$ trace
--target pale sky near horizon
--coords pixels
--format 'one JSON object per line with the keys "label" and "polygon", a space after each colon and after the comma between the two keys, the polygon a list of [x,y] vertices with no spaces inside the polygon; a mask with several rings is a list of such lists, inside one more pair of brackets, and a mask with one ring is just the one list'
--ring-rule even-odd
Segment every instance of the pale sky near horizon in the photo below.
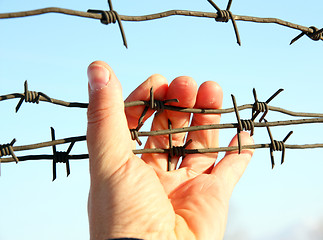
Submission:
{"label": "pale sky near horizon", "polygon": [[[279,88],[286,89],[269,104],[298,112],[323,112],[322,101],[322,66],[323,42],[311,40],[305,36],[290,47],[289,42],[301,32],[274,24],[259,24],[237,21],[242,47],[237,46],[232,23],[217,23],[212,19],[177,16],[146,22],[123,22],[129,49],[124,49],[118,25],[103,25],[97,20],[52,13],[38,16],[15,19],[0,19],[0,95],[23,91],[23,83],[27,78],[30,90],[41,91],[54,98],[69,101],[88,102],[86,68],[93,60],[103,60],[111,65],[122,84],[124,98],[151,74],[158,73],[164,75],[170,83],[176,76],[187,75],[193,77],[198,84],[210,80],[216,81],[222,86],[224,94],[223,108],[233,107],[230,94],[235,94],[238,105],[253,103],[252,88],[256,88],[259,100],[264,101]],[[275,152],[276,167],[271,171],[269,149],[261,149],[256,151],[244,175],[233,193],[225,240],[257,240],[322,239],[323,217],[323,149],[287,150],[284,165],[279,164],[281,153]],[[0,240],[33,239],[88,239],[87,200],[89,185],[88,160],[70,162],[71,174],[66,178],[65,165],[57,165],[57,180],[52,182],[52,163],[48,161],[32,161],[17,163],[1,164],[0,191]],[[1,116],[0,145],[17,138],[16,146],[50,140],[50,126],[56,129],[56,138],[86,135],[86,109],[69,109],[42,102],[38,105],[24,103],[18,113],[13,112],[19,99],[0,102]],[[323,2],[319,0],[297,1],[266,1],[246,0],[233,2],[231,9],[234,14],[262,17],[275,17],[305,26],[323,27]],[[214,12],[214,8],[205,0],[193,1],[182,0],[170,1],[121,1],[113,1],[114,10],[123,15],[142,15],[175,9]],[[0,4],[0,13],[20,11],[49,7],[59,7],[85,11],[89,9],[109,9],[105,0],[82,1],[36,0],[31,2],[2,0]],[[323,143],[323,131],[322,124],[303,125],[271,128],[275,139],[282,140],[290,130],[295,131],[287,143],[296,144]],[[220,146],[227,146],[236,130],[221,130]],[[256,129],[254,138],[256,143],[270,143],[265,129]],[[295,119],[285,115],[271,112],[267,117],[269,121]],[[51,154],[51,147],[35,151],[17,152],[17,156],[28,154]],[[77,143],[70,154],[87,153],[86,143]],[[236,122],[233,113],[222,117],[221,123]],[[240,112],[242,119],[250,118],[250,110]],[[225,8],[227,1],[215,1],[221,8]],[[65,151],[69,145],[59,145],[56,150]]]}

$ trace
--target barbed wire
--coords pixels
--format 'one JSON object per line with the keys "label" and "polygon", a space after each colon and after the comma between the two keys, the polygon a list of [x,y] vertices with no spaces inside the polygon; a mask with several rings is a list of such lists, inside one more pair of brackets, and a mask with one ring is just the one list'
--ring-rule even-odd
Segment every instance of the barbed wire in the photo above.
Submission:
{"label": "barbed wire", "polygon": [[[23,102],[30,103],[35,103],[37,104],[42,101],[65,107],[78,108],[87,108],[89,103],[73,102],[69,102],[52,98],[45,94],[41,92],[31,91],[28,90],[28,84],[27,79],[24,83],[24,93],[13,93],[4,95],[0,95],[0,102],[3,101],[13,99],[20,99],[15,109],[17,113]],[[323,113],[314,113],[298,112],[292,111],[278,107],[273,106],[269,106],[268,103],[279,93],[283,91],[283,89],[280,89],[264,102],[259,102],[257,98],[256,91],[257,90],[253,89],[253,94],[255,101],[253,104],[245,104],[237,107],[238,111],[249,109],[259,109],[263,112],[268,111],[273,111],[296,117],[323,117]],[[224,109],[207,109],[187,108],[169,105],[167,105],[168,102],[164,103],[154,100],[153,96],[151,96],[149,101],[142,100],[127,102],[124,103],[125,107],[144,106],[146,107],[151,106],[153,100],[154,101],[161,106],[158,107],[166,110],[190,113],[215,114],[221,114],[232,113],[235,111],[233,107]],[[257,117],[259,113],[255,115]]]}
{"label": "barbed wire", "polygon": [[[154,98],[154,91],[151,87],[149,101],[136,101],[125,103],[125,107],[140,106],[145,106],[139,119],[137,127],[133,129],[129,129],[132,140],[136,140],[140,146],[142,144],[138,137],[146,137],[153,136],[168,135],[169,139],[169,149],[143,149],[133,150],[133,154],[156,153],[161,153],[168,154],[168,165],[167,170],[171,170],[171,160],[174,156],[179,157],[184,157],[188,154],[221,152],[226,151],[238,151],[239,153],[244,149],[250,149],[269,148],[272,168],[275,166],[273,151],[282,151],[282,156],[281,163],[284,163],[285,153],[285,149],[294,149],[323,148],[323,143],[314,144],[292,145],[285,144],[286,140],[290,137],[292,131],[281,141],[274,140],[269,127],[316,123],[323,123],[323,114],[315,113],[296,113],[280,108],[280,112],[288,115],[301,116],[305,116],[310,118],[267,122],[265,118],[269,111],[277,109],[267,105],[284,90],[282,89],[278,90],[264,102],[259,102],[255,88],[253,92],[255,103],[237,106],[235,96],[231,95],[233,104],[233,108],[227,109],[205,109],[183,108],[166,105],[172,102],[178,102],[178,99],[167,99],[162,101]],[[86,136],[79,136],[55,140],[55,130],[51,128],[52,141],[19,146],[13,146],[15,139],[9,144],[0,145],[0,162],[5,163],[32,160],[53,160],[53,182],[56,178],[56,163],[66,163],[67,177],[70,173],[69,160],[87,159],[89,154],[70,155],[72,148],[76,142],[86,141]],[[229,123],[205,125],[193,126],[173,129],[170,120],[168,120],[168,129],[152,131],[139,131],[144,124],[143,120],[149,109],[154,110],[158,115],[165,110],[194,113],[207,114],[229,113],[234,112],[238,123]],[[211,130],[214,129],[237,129],[238,143],[238,147],[224,147],[200,149],[186,149],[192,140],[188,140],[183,146],[173,146],[172,139],[172,134],[185,133],[195,131]],[[28,84],[25,80],[24,87],[25,92],[22,94],[19,93],[0,96],[0,100],[5,100],[13,98],[20,98],[16,111],[17,111],[23,102],[39,103],[35,99],[46,101],[51,103],[60,102],[65,103],[61,106],[70,106],[70,103],[48,97],[45,93],[28,91]],[[250,131],[252,136],[257,128],[265,127],[266,126],[270,139],[270,143],[250,145],[246,146],[241,144],[240,135],[240,131]],[[53,150],[53,155],[34,155],[16,156],[14,152],[37,149],[51,146]],[[251,118],[245,120],[240,118],[239,110],[249,109],[252,108]],[[71,143],[66,152],[60,152],[56,151],[56,145],[64,144]],[[74,103],[83,109],[87,104]],[[258,122],[254,122],[260,113],[263,113]],[[1,158],[8,155],[12,157]],[[315,118],[312,116],[320,116]]]}
{"label": "barbed wire", "polygon": [[[264,102],[259,101],[255,88],[253,91],[254,103],[237,106],[235,95],[231,95],[233,107],[224,109],[209,109],[187,108],[172,106],[171,103],[178,102],[178,99],[171,99],[161,100],[155,99],[153,88],[151,88],[149,100],[141,100],[124,103],[124,107],[144,106],[136,128],[129,129],[131,138],[142,146],[141,137],[168,135],[168,148],[138,149],[133,150],[133,154],[159,153],[168,155],[167,170],[172,170],[171,165],[172,157],[183,158],[188,154],[214,153],[236,151],[240,154],[243,149],[253,149],[268,148],[270,152],[271,166],[275,167],[274,151],[281,151],[281,165],[285,160],[286,149],[298,149],[323,148],[323,143],[309,144],[286,144],[287,139],[292,135],[293,131],[289,132],[282,141],[275,140],[271,132],[270,127],[304,124],[318,124],[323,123],[323,113],[314,113],[296,112],[268,105],[273,99],[281,93],[283,89],[278,90]],[[237,42],[241,46],[240,37],[236,21],[246,21],[260,23],[273,23],[301,31],[290,43],[291,45],[305,35],[314,41],[323,40],[323,28],[319,29],[313,26],[307,27],[299,25],[276,18],[264,18],[248,16],[234,15],[231,11],[232,0],[229,0],[225,10],[220,9],[212,0],[207,0],[217,12],[203,12],[184,10],[173,10],[141,16],[132,16],[120,15],[114,10],[111,0],[108,0],[109,11],[90,9],[86,12],[60,8],[46,8],[20,12],[6,13],[0,13],[0,19],[4,19],[39,15],[47,13],[58,13],[101,20],[102,24],[118,23],[124,45],[128,46],[124,29],[121,21],[146,21],[173,16],[187,16],[207,18],[211,18],[218,22],[232,22]],[[60,139],[55,139],[55,130],[51,127],[51,141],[18,146],[14,146],[16,139],[0,145],[0,162],[5,163],[34,160],[52,160],[53,182],[56,178],[56,163],[64,163],[66,167],[67,177],[70,173],[70,160],[89,159],[88,153],[74,155],[70,154],[74,146],[78,142],[86,141],[86,136],[79,136]],[[173,128],[170,120],[168,120],[168,129],[152,131],[140,131],[144,123],[144,119],[149,109],[155,111],[155,115],[159,114],[166,110],[196,114],[219,114],[234,113],[237,121],[236,123],[228,123],[194,126],[179,128]],[[173,134],[186,133],[196,131],[213,130],[216,129],[237,129],[238,146],[197,149],[190,149],[191,139],[187,140],[183,146],[174,146],[172,139]],[[18,112],[23,103],[35,103],[46,102],[66,107],[87,108],[89,103],[69,102],[52,98],[42,92],[30,91],[26,79],[23,93],[14,93],[0,96],[0,101],[12,99],[20,99],[14,111]],[[263,128],[267,129],[270,142],[261,144],[245,145],[241,143],[240,135],[241,131],[250,131],[250,135],[255,135],[255,128]],[[278,112],[295,117],[306,117],[301,119],[273,121],[268,122],[265,118],[270,111]],[[38,149],[51,146],[53,154],[47,154],[16,156],[16,152]],[[251,109],[250,119],[241,119],[238,111]],[[55,146],[70,143],[66,151],[57,151]],[[254,122],[260,114],[259,122]]]}
{"label": "barbed wire", "polygon": [[118,14],[113,8],[111,0],[108,1],[110,11],[102,10],[97,10],[89,9],[87,12],[55,7],[51,7],[33,10],[7,13],[0,13],[0,19],[20,18],[23,17],[39,15],[49,13],[59,13],[74,16],[95,19],[100,20],[102,24],[118,23],[119,27],[125,47],[127,48],[128,46],[124,29],[121,21],[130,21],[134,22],[141,21],[146,21],[163,18],[171,16],[184,16],[208,18],[215,19],[216,22],[229,22],[230,19],[233,25],[238,45],[241,45],[240,37],[236,21],[244,21],[258,23],[272,23],[297,30],[301,31],[301,33],[291,40],[290,45],[298,40],[305,35],[314,41],[323,40],[323,30],[313,26],[308,27],[296,24],[277,18],[266,18],[250,16],[235,15],[229,10],[232,4],[232,0],[229,0],[225,11],[220,8],[211,0],[207,0],[213,8],[215,8],[216,12],[207,12],[184,10],[171,10],[158,13],[139,16],[130,16]]}
{"label": "barbed wire", "polygon": [[[139,149],[133,150],[133,154],[146,154],[153,153],[168,154],[168,171],[172,170],[170,167],[170,157],[176,156],[179,157],[184,157],[189,154],[194,154],[215,153],[224,152],[241,151],[244,149],[262,149],[269,148],[270,152],[272,168],[274,168],[274,160],[273,151],[283,151],[281,165],[284,161],[285,149],[302,149],[323,148],[323,143],[311,144],[285,144],[285,142],[292,132],[292,130],[285,138],[283,141],[277,141],[273,139],[270,132],[271,139],[271,143],[248,145],[225,147],[194,149],[186,149],[187,145],[192,141],[190,140],[183,146],[174,146],[170,145],[170,148],[166,149],[157,148],[151,149]],[[87,140],[85,135],[80,137],[74,137],[62,139],[40,143],[22,146],[18,146],[12,151],[19,151],[35,149],[45,147],[54,146],[66,143],[72,143],[66,152],[56,152],[55,149],[53,155],[44,154],[34,155],[28,155],[16,157],[18,161],[43,160],[51,160],[53,163],[53,182],[56,178],[56,163],[66,163],[67,177],[70,173],[69,164],[68,160],[79,160],[88,159],[90,155],[86,154],[70,155],[69,153],[74,143]],[[16,162],[15,157],[0,158],[0,163],[7,163]],[[271,123],[268,122],[267,128],[268,130]],[[0,145],[1,149],[5,145]],[[5,154],[10,155],[11,153]]]}

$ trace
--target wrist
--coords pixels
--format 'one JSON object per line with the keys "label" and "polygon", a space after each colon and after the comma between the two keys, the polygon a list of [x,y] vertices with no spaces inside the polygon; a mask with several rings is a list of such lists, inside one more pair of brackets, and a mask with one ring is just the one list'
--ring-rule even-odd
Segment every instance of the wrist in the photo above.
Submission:
{"label": "wrist", "polygon": [[175,235],[175,233],[170,234],[170,233],[161,232],[141,233],[128,233],[130,232],[124,233],[116,233],[102,234],[98,234],[94,236],[91,234],[90,240],[103,240],[101,239],[107,240],[154,240],[158,239],[173,240],[177,239]]}

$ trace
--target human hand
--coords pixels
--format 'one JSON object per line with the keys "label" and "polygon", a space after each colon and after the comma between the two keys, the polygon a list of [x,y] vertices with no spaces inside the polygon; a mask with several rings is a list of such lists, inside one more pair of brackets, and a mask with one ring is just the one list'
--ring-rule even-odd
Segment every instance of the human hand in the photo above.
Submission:
{"label": "human hand", "polygon": [[[185,157],[179,169],[167,172],[167,154],[143,154],[141,159],[131,152],[135,147],[135,143],[131,138],[129,129],[136,127],[144,106],[124,108],[121,85],[110,66],[103,62],[98,61],[91,64],[88,69],[89,81],[89,98],[87,139],[90,163],[91,182],[88,205],[88,209],[91,240],[100,240],[112,238],[133,237],[145,239],[200,239],[205,240],[214,239],[218,240],[223,238],[227,219],[229,200],[235,185],[239,180],[247,166],[253,154],[253,150],[244,149],[241,153],[235,152],[228,152],[222,160],[214,166],[218,153],[198,154],[192,154]],[[125,101],[144,100],[149,100],[149,90],[153,86],[155,99],[161,100],[177,98],[179,102],[169,104],[174,106],[219,109],[222,104],[222,90],[218,84],[210,81],[202,84],[197,91],[197,83],[191,77],[178,77],[168,86],[166,79],[160,75],[152,75],[133,92]],[[154,117],[151,130],[168,129],[168,118],[175,128],[187,127],[190,123],[190,114],[164,110],[164,112]],[[187,149],[218,147],[219,130],[189,132],[187,139],[193,140]],[[191,125],[219,124],[220,120],[220,115],[194,114]],[[145,148],[168,148],[168,136],[156,136],[148,138]],[[174,146],[182,146],[185,142],[185,133],[172,135]],[[246,145],[254,144],[252,139],[247,132],[241,132],[241,144]],[[237,146],[237,135],[231,141],[230,146]],[[171,165],[176,166],[178,158],[174,157]],[[152,115],[153,111],[149,110],[145,118]]]}

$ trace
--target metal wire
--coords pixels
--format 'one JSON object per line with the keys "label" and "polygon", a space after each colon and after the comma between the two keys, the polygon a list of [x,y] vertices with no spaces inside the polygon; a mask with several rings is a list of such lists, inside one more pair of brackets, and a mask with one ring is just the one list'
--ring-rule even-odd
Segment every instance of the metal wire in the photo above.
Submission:
{"label": "metal wire", "polygon": [[[267,105],[284,89],[280,89],[264,102],[258,101],[256,90],[253,88],[254,103],[237,106],[235,97],[232,94],[233,108],[221,109],[207,109],[185,108],[170,105],[174,102],[178,102],[178,99],[170,99],[161,101],[154,98],[153,88],[150,88],[150,101],[141,101],[125,102],[125,107],[141,106],[145,107],[138,121],[137,127],[133,129],[129,129],[132,139],[136,141],[141,145],[140,137],[168,135],[169,141],[169,147],[166,149],[145,149],[133,150],[133,154],[156,153],[168,153],[168,159],[167,169],[171,170],[171,163],[172,157],[184,157],[188,154],[236,151],[240,152],[245,149],[252,149],[269,148],[270,152],[272,168],[275,166],[273,151],[282,151],[281,164],[285,159],[285,149],[293,149],[323,148],[323,143],[313,144],[293,145],[289,145],[285,143],[292,133],[291,130],[282,141],[278,141],[273,138],[270,127],[302,124],[319,123],[323,123],[323,113],[313,113],[295,112],[280,108]],[[211,0],[207,0],[217,12],[203,12],[183,10],[173,10],[141,16],[129,16],[121,15],[113,9],[111,0],[108,0],[109,7],[109,11],[103,10],[96,10],[90,9],[86,12],[60,8],[46,8],[20,12],[8,13],[0,13],[0,19],[5,19],[32,16],[48,13],[59,13],[81,17],[96,19],[100,20],[102,24],[118,23],[124,45],[127,47],[127,43],[122,21],[147,21],[172,16],[190,16],[214,19],[217,22],[232,22],[236,38],[238,44],[241,45],[240,35],[238,29],[236,21],[246,21],[260,23],[273,23],[301,31],[290,43],[291,45],[305,35],[314,41],[323,40],[323,30],[313,26],[307,27],[292,23],[276,18],[264,18],[249,16],[234,15],[231,11],[232,0],[228,1],[226,9],[224,10],[220,8]],[[59,139],[55,140],[55,130],[51,128],[52,141],[26,145],[17,146],[13,146],[16,141],[14,138],[11,143],[0,145],[0,162],[4,163],[33,160],[51,160],[53,164],[53,182],[56,178],[56,163],[66,163],[67,177],[70,173],[70,169],[69,160],[87,159],[89,154],[70,155],[71,150],[76,142],[86,141],[86,136],[82,136]],[[173,129],[170,121],[168,121],[168,129],[145,132],[140,130],[144,123],[144,119],[146,114],[149,109],[156,111],[157,115],[166,110],[190,113],[211,114],[218,114],[235,113],[237,121],[236,123],[228,123],[196,126]],[[172,139],[173,134],[214,129],[229,129],[231,128],[237,129],[238,137],[238,146],[234,147],[225,147],[198,149],[185,149],[193,140],[189,140],[182,146],[173,146]],[[29,91],[27,81],[24,82],[24,93],[14,93],[0,96],[0,101],[18,98],[20,99],[16,107],[17,113],[23,102],[39,104],[42,101],[62,106],[68,107],[87,108],[89,103],[71,102],[67,102],[52,98],[42,92],[33,91]],[[240,137],[241,131],[251,131],[252,136],[255,132],[255,128],[265,127],[269,133],[270,143],[247,145],[242,145]],[[267,122],[264,118],[271,110],[295,117],[308,117],[303,119]],[[16,156],[15,152],[36,149],[46,147],[52,147],[53,155],[47,155],[41,154],[35,155]],[[252,110],[250,119],[240,119],[239,111],[248,109]],[[70,143],[67,151],[56,151],[56,145]],[[260,113],[263,113],[258,122],[254,121]]]}
{"label": "metal wire", "polygon": [[171,10],[158,13],[140,16],[132,16],[120,15],[113,9],[111,0],[108,0],[110,11],[89,9],[88,12],[79,11],[68,9],[53,7],[39,9],[19,12],[3,13],[0,14],[0,19],[5,19],[16,18],[39,15],[49,13],[58,13],[80,17],[96,19],[100,20],[104,24],[108,24],[118,22],[124,45],[127,49],[127,43],[122,23],[122,21],[146,21],[163,18],[171,16],[187,16],[194,17],[211,18],[216,20],[216,22],[226,22],[231,18],[238,44],[241,45],[241,41],[236,23],[236,21],[243,21],[259,23],[272,23],[301,31],[301,33],[291,41],[290,45],[299,39],[304,35],[306,35],[311,39],[316,41],[323,40],[323,29],[319,29],[313,26],[308,27],[286,21],[276,18],[265,18],[250,16],[235,15],[230,10],[232,0],[229,0],[226,10],[222,10],[211,0],[207,0],[218,12],[205,12],[185,10]]}
{"label": "metal wire", "polygon": [[[239,151],[239,146],[233,146],[231,147],[205,148],[201,149],[185,149],[185,154],[199,154],[207,153],[230,152]],[[314,144],[285,144],[285,149],[308,149],[323,148],[323,143],[318,143]],[[20,162],[32,160],[52,160],[54,155],[47,155],[32,155],[20,156],[19,159]],[[166,153],[166,154],[170,153],[170,149],[164,149],[156,148],[154,149],[139,149],[133,150],[134,155],[135,154],[161,153]],[[242,150],[247,149],[262,149],[271,148],[271,143],[262,143],[264,144],[244,145],[242,146]],[[69,160],[81,160],[90,158],[88,154],[81,154],[77,155],[69,155]],[[3,163],[8,163],[15,162],[14,158],[8,157],[6,158],[2,158],[1,161]]]}
{"label": "metal wire", "polygon": [[[283,89],[277,91],[263,103],[258,101],[256,90],[253,89],[255,103],[247,105],[237,106],[235,97],[232,94],[232,99],[234,107],[230,109],[197,109],[176,107],[168,105],[173,102],[178,102],[178,99],[173,99],[161,101],[154,99],[153,88],[150,88],[150,101],[137,101],[125,103],[125,107],[145,105],[145,107],[138,121],[137,128],[129,130],[133,140],[135,140],[141,145],[140,137],[168,135],[169,139],[169,149],[145,149],[133,150],[134,154],[153,153],[168,153],[168,165],[167,169],[171,171],[171,160],[173,156],[184,157],[188,154],[217,152],[226,151],[234,151],[238,150],[239,154],[246,146],[241,145],[240,132],[244,130],[250,131],[253,136],[255,128],[266,127],[270,137],[271,143],[267,144],[257,144],[248,146],[249,149],[266,148],[270,149],[272,168],[274,167],[273,151],[282,151],[282,163],[284,162],[285,152],[286,148],[300,149],[309,148],[322,148],[323,144],[290,145],[286,145],[285,142],[291,133],[282,141],[277,141],[273,139],[269,127],[301,124],[318,123],[323,123],[323,114],[315,113],[296,113],[284,109],[268,106],[268,103],[274,99]],[[149,109],[156,111],[156,114],[160,113],[165,110],[194,113],[213,114],[236,112],[237,123],[231,123],[204,125],[179,128],[173,129],[170,120],[168,123],[168,129],[144,132],[139,131],[143,125],[145,116]],[[89,154],[73,155],[69,155],[74,143],[86,140],[86,136],[81,136],[55,140],[55,131],[51,128],[52,136],[52,141],[27,145],[17,146],[11,146],[15,143],[0,145],[1,152],[1,156],[10,155],[13,157],[0,158],[1,162],[5,163],[14,161],[18,162],[15,152],[29,150],[51,146],[53,149],[53,155],[28,155],[19,157],[20,161],[47,159],[53,160],[53,182],[56,178],[56,163],[62,162],[66,164],[67,176],[70,174],[69,163],[69,159],[87,159]],[[172,134],[215,129],[229,129],[236,128],[238,135],[238,147],[195,149],[185,149],[192,141],[190,140],[183,146],[173,146],[172,141]],[[280,121],[266,122],[260,122],[270,110],[278,110],[284,114],[296,116],[305,116],[310,118]],[[27,82],[25,82],[25,92],[22,94],[12,94],[0,96],[0,101],[15,98],[20,98],[20,102],[25,99],[25,95],[29,94]],[[239,109],[252,109],[252,119],[240,120]],[[36,97],[41,100],[54,103],[63,102],[49,97],[42,93],[37,92]],[[56,151],[56,145],[71,143],[66,152],[60,152]],[[254,122],[257,116],[261,112],[265,112],[258,122]],[[83,107],[88,104],[74,103],[74,106]],[[64,102],[63,106],[70,106],[70,103]],[[38,102],[33,100],[25,102]],[[317,118],[312,118],[312,116],[320,116]]]}
{"label": "metal wire", "polygon": [[[162,103],[158,102],[157,105],[155,104],[156,100],[152,100],[154,101],[153,105],[156,106],[152,109],[161,111],[166,110],[182,112],[191,113],[216,114],[221,114],[232,113],[235,111],[234,108],[220,109],[204,109],[190,108],[186,108],[175,106],[167,105],[167,103],[174,102],[178,101],[175,99],[169,99],[171,100],[166,100]],[[273,106],[269,106],[268,103],[284,89],[280,89],[266,101],[268,107],[268,111],[274,111],[296,117],[323,117],[323,113],[316,113],[296,112]],[[87,108],[89,103],[73,102],[68,102],[52,98],[46,98],[40,94],[39,101],[49,102],[50,103],[61,106],[75,108]],[[237,107],[238,111],[249,109],[253,109],[254,111],[252,119],[254,120],[262,110],[262,108],[255,107],[255,104],[261,104],[256,98],[255,103],[251,104],[245,104]],[[144,106],[151,107],[152,103],[151,99],[148,101],[144,101],[142,100],[129,102],[125,102],[125,107]],[[25,93],[11,93],[13,94],[1,95],[0,97],[0,101],[2,101],[19,98],[20,99],[25,98]]]}
{"label": "metal wire", "polygon": [[[238,123],[227,123],[225,124],[220,124],[204,125],[188,127],[181,128],[160,130],[154,131],[146,131],[138,132],[138,136],[144,137],[165,135],[196,131],[216,129],[233,129],[238,127]],[[45,142],[26,145],[17,146],[13,146],[12,149],[16,152],[36,149],[69,143],[86,141],[86,136],[78,136],[76,137],[72,137],[54,140]],[[319,123],[323,123],[323,118],[309,118],[311,119],[306,119],[290,120],[282,121],[254,123],[255,127],[267,127],[283,126],[300,124]],[[160,150],[156,150],[156,152],[154,152],[154,149],[145,149],[139,152],[138,150],[134,150],[134,153],[139,154],[146,153],[160,153]],[[322,144],[309,144],[304,148],[308,148],[315,147],[313,148],[321,147]],[[6,158],[2,158],[2,162],[6,162],[3,160]],[[22,157],[19,157],[20,162]],[[263,146],[268,147],[267,144]],[[234,147],[233,151],[237,149]]]}
{"label": "metal wire", "polygon": [[[146,132],[139,132],[139,130],[143,124],[143,119],[147,111],[147,106],[143,111],[142,115],[139,119],[137,128],[134,130],[130,128],[130,132],[134,135],[132,138],[140,142],[139,136],[148,136],[169,135],[169,149],[145,149],[133,150],[133,154],[156,153],[168,153],[168,160],[167,169],[171,171],[171,161],[172,157],[184,157],[188,154],[205,153],[211,153],[227,151],[238,151],[239,153],[244,149],[250,149],[269,148],[271,156],[272,168],[274,167],[274,160],[273,151],[282,151],[282,158],[281,163],[284,163],[285,153],[285,149],[289,148],[294,149],[323,148],[323,143],[316,144],[294,145],[287,145],[285,142],[291,134],[292,131],[285,137],[283,141],[278,141],[274,140],[269,128],[271,126],[279,126],[312,123],[323,123],[323,118],[313,118],[292,120],[271,122],[253,122],[253,120],[240,120],[234,96],[232,96],[235,112],[239,123],[204,125],[173,129],[169,120],[168,122],[169,128],[165,130],[152,131]],[[251,130],[253,134],[255,127],[266,127],[270,137],[271,143],[267,144],[242,145],[240,141],[237,147],[227,147],[196,149],[185,149],[193,140],[189,140],[182,146],[172,146],[172,134],[187,132],[215,129],[236,128],[238,132],[238,138],[241,130]],[[53,150],[53,155],[27,155],[19,157],[20,161],[48,159],[53,161],[53,182],[56,178],[56,163],[62,162],[66,164],[67,177],[70,173],[69,160],[78,159],[87,159],[89,154],[73,155],[69,155],[74,143],[86,140],[86,136],[81,136],[55,140],[55,133],[53,128],[51,128],[52,136],[52,141],[20,146],[12,146],[14,143],[4,145],[0,145],[1,152],[0,161],[4,163],[17,162],[15,151],[21,151],[34,149],[52,146]],[[63,144],[65,143],[71,143],[67,151],[65,152],[56,152],[56,145]],[[2,158],[1,157],[7,155],[12,155],[12,157]],[[156,107],[152,104],[154,108]]]}

